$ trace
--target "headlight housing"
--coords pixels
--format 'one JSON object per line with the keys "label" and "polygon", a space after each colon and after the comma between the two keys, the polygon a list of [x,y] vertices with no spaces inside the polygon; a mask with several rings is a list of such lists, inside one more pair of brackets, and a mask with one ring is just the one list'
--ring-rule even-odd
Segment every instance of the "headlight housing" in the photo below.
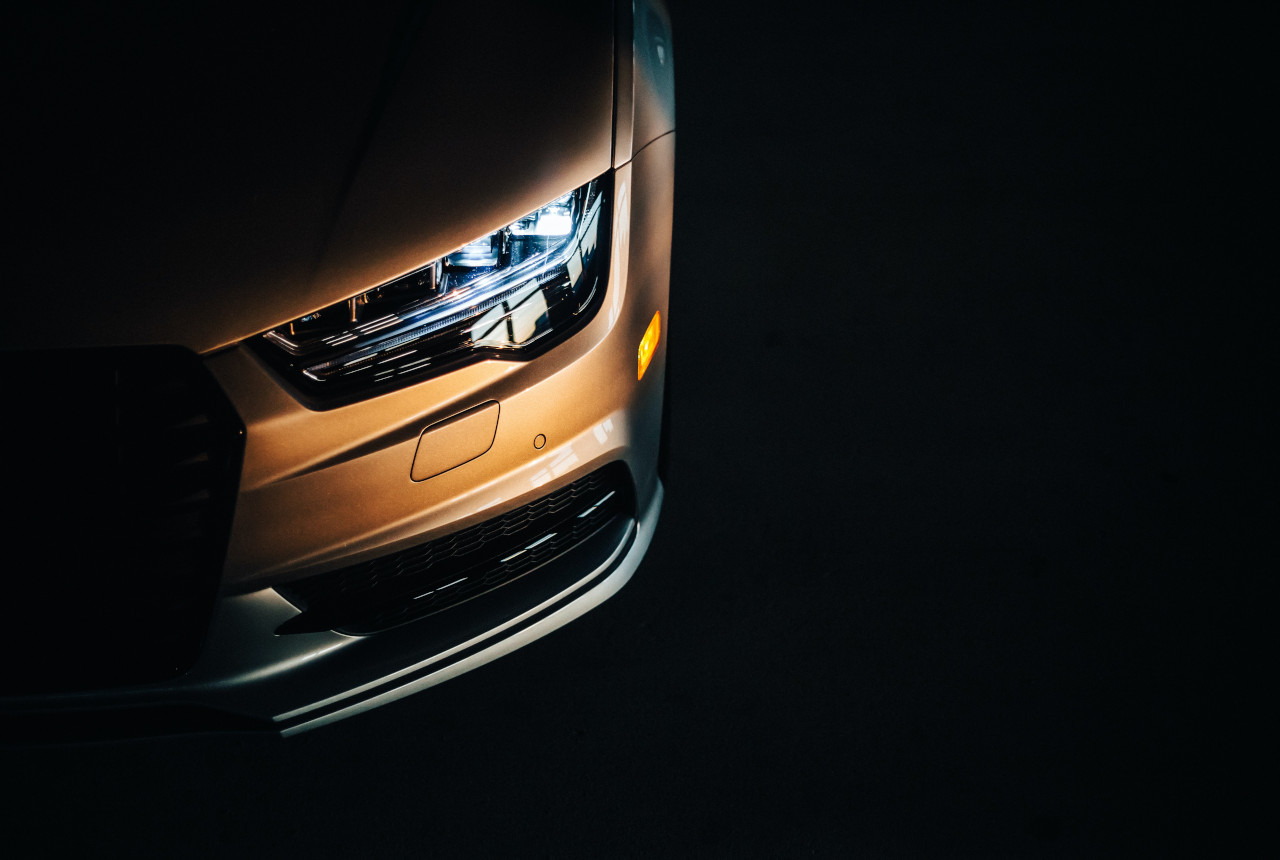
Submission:
{"label": "headlight housing", "polygon": [[554,200],[510,224],[408,274],[346,300],[304,316],[253,339],[256,350],[316,408],[327,408],[371,396],[482,358],[527,359],[536,356],[584,324],[599,306],[605,287],[610,216],[604,176]]}

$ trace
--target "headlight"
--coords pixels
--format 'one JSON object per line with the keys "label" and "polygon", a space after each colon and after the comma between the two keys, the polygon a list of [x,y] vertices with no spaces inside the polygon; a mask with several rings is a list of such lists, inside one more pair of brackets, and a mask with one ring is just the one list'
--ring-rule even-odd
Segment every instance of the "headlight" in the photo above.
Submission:
{"label": "headlight", "polygon": [[258,352],[317,407],[327,407],[373,395],[480,358],[530,359],[581,326],[599,305],[605,286],[609,211],[602,177],[411,273],[362,294],[294,320],[255,339]]}

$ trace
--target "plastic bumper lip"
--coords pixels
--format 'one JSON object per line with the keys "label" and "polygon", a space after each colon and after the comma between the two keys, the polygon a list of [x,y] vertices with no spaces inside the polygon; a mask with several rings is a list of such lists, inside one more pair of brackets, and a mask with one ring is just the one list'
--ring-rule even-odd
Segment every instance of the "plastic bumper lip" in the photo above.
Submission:
{"label": "plastic bumper lip", "polygon": [[19,700],[6,703],[9,714],[33,724],[49,714],[86,723],[114,721],[122,726],[119,734],[106,727],[79,733],[81,738],[170,734],[174,726],[139,724],[129,715],[156,713],[166,708],[204,711],[210,719],[187,730],[269,730],[288,736],[343,719],[438,684],[517,649],[575,619],[618,592],[637,569],[653,536],[664,492],[659,482],[637,519],[628,519],[610,556],[566,588],[481,633],[442,650],[413,651],[412,642],[425,629],[419,621],[382,634],[358,638],[333,632],[277,636],[274,629],[299,611],[271,588],[223,598],[217,610],[203,659],[189,674],[171,684],[102,693],[81,693],[44,699],[27,710]]}
{"label": "plastic bumper lip", "polygon": [[510,621],[447,651],[367,684],[348,693],[276,716],[274,720],[282,734],[287,736],[321,726],[390,702],[435,685],[491,661],[539,638],[580,616],[612,596],[627,583],[639,565],[651,541],[661,507],[663,491],[659,482],[646,510],[632,523],[612,556],[594,571],[554,597],[528,610]]}

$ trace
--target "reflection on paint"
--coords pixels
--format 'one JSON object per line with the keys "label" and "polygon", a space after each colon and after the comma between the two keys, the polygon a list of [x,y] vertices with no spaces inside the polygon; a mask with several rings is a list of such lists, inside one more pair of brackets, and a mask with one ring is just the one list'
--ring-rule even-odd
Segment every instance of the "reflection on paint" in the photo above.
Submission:
{"label": "reflection on paint", "polygon": [[503,496],[495,496],[488,501],[481,504],[474,511],[478,512],[486,510],[504,501]]}
{"label": "reflection on paint", "polygon": [[602,445],[606,444],[609,436],[613,430],[613,423],[611,418],[606,418],[602,423],[593,427],[593,433],[598,442]]}
{"label": "reflection on paint", "polygon": [[566,473],[580,462],[571,445],[567,445],[563,451],[553,461],[550,466],[550,471],[555,477],[559,477]]}
{"label": "reflection on paint", "polygon": [[612,268],[616,277],[615,288],[610,291],[610,301],[608,313],[608,320],[611,328],[620,315],[622,304],[626,289],[629,245],[629,199],[627,186],[625,182],[619,188],[613,242]]}
{"label": "reflection on paint", "polygon": [[569,472],[575,466],[581,462],[572,445],[567,444],[552,455],[552,459],[546,468],[540,470],[531,477],[531,485],[536,488],[541,486],[554,478],[557,478]]}

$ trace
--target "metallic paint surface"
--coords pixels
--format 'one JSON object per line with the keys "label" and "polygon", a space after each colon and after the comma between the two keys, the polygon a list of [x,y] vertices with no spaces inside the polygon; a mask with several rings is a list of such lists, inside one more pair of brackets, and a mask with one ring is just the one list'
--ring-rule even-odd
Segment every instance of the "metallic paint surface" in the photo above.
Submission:
{"label": "metallic paint surface", "polygon": [[674,83],[674,60],[669,12],[659,0],[619,0],[619,7],[632,6],[617,16],[617,46],[614,165],[619,166],[630,161],[635,153],[659,137],[675,129]]}
{"label": "metallic paint surface", "polygon": [[413,482],[423,481],[464,464],[487,452],[492,447],[500,415],[500,405],[495,401],[491,401],[432,425],[424,430],[418,441],[410,473]]}
{"label": "metallic paint surface", "polygon": [[[327,411],[311,411],[287,394],[252,353],[242,347],[212,357],[209,365],[248,427],[238,503],[223,579],[227,589],[243,590],[364,560],[474,523],[537,497],[550,479],[567,482],[609,459],[624,459],[654,428],[642,427],[637,441],[636,415],[661,409],[645,382],[635,385],[635,350],[655,310],[666,312],[672,195],[670,173],[675,142],[668,135],[615,172],[614,236],[620,237],[612,251],[605,306],[585,328],[534,362],[486,361],[376,398]],[[430,425],[490,400],[501,403],[502,415],[492,446],[484,456],[420,483],[408,479],[419,435]],[[653,469],[643,461],[632,466],[638,480]],[[540,452],[530,444],[539,433],[548,439]],[[643,182],[636,194],[627,188]]]}
{"label": "metallic paint surface", "polygon": [[675,129],[674,80],[674,56],[669,15],[662,3],[651,0],[634,0],[633,44],[633,149],[637,151],[659,137]]}
{"label": "metallic paint surface", "polygon": [[[315,23],[283,23],[283,35],[250,52],[222,56],[226,68],[210,69],[143,29],[137,43],[107,44],[92,73],[63,80],[61,69],[34,58],[11,78],[14,93],[45,92],[57,105],[12,103],[9,120],[23,132],[10,143],[30,149],[31,164],[57,163],[58,170],[20,174],[7,189],[8,204],[24,214],[11,248],[11,279],[24,288],[6,291],[7,310],[0,318],[0,343],[9,349],[175,343],[201,353],[214,351],[417,269],[607,171],[612,161],[613,8],[600,0],[548,4],[536,15],[514,0],[484,3],[431,3],[410,26],[397,19],[396,3],[370,14],[308,9]],[[83,115],[83,134],[42,136],[49,110]],[[215,8],[192,12],[195,27],[227,26]],[[571,55],[571,62],[535,62],[548,45]],[[161,97],[182,122],[159,123],[154,100]],[[51,294],[59,297],[58,325],[48,324]],[[480,105],[468,103],[473,93],[487,96]],[[120,55],[133,51],[136,71]]]}
{"label": "metallic paint surface", "polygon": [[[359,166],[316,252],[256,270],[253,262],[290,254],[281,244],[241,248],[193,273],[186,221],[153,238],[163,253],[136,266],[139,299],[123,307],[89,300],[47,346],[176,341],[201,352],[247,429],[243,468],[218,605],[202,655],[193,670],[171,683],[40,697],[0,697],[5,709],[28,713],[189,703],[270,721],[286,734],[323,724],[444,680],[531,641],[590,609],[620,588],[638,565],[653,532],[663,493],[657,470],[668,337],[664,330],[647,374],[636,380],[636,348],[656,313],[667,326],[675,138],[670,97],[654,98],[638,47],[635,97],[617,101],[632,116],[616,125],[626,140],[613,140],[612,19],[594,13],[569,23],[554,15],[520,16],[520,34],[497,34],[492,65],[441,70],[439,41],[429,34],[492,21],[494,10],[469,11],[461,4],[422,30]],[[605,302],[588,324],[535,361],[483,361],[371,399],[319,412],[306,408],[257,356],[237,341],[415,268],[606,172],[612,166],[613,224]],[[456,531],[527,503],[614,460],[626,463],[635,483],[637,520],[609,560],[571,587],[468,641],[431,654],[416,644],[430,618],[364,638],[334,632],[275,635],[276,628],[299,611],[270,586],[366,560]],[[475,80],[497,82],[528,62],[515,42],[539,35],[576,41],[582,52],[574,64],[548,64],[537,109],[520,105],[505,122],[482,118],[463,124],[455,140],[439,140],[440,118],[450,116],[448,94]],[[420,481],[411,477],[420,437],[438,423],[494,402],[502,415],[485,452]],[[162,297],[179,287],[197,303],[179,315]],[[23,347],[35,333],[9,326],[4,333],[5,348]],[[78,275],[74,263],[53,274],[69,285]],[[250,203],[246,219],[266,216]]]}
{"label": "metallic paint surface", "polygon": [[[621,588],[639,564],[658,518],[663,490],[656,474],[665,365],[665,337],[644,380],[635,380],[635,349],[655,311],[667,317],[675,134],[654,141],[614,175],[620,199],[630,203],[616,208],[610,284],[618,303],[556,349],[528,364],[485,362],[372,400],[324,412],[308,411],[270,379],[248,350],[219,352],[207,361],[247,424],[245,468],[222,591],[202,655],[193,669],[173,682],[85,693],[2,699],[10,712],[141,707],[178,702],[271,721],[285,735],[322,725],[440,682],[522,646],[587,611]],[[356,637],[333,632],[275,635],[275,629],[299,611],[269,586],[274,583],[358,562],[465,527],[516,507],[613,460],[626,462],[635,480],[639,518],[611,559],[571,587],[474,638],[435,654],[413,644],[430,618],[372,636]],[[502,415],[492,449],[477,459],[423,482],[411,481],[409,471],[420,431],[470,406],[499,401]],[[549,440],[541,451],[531,445],[538,432]]]}

